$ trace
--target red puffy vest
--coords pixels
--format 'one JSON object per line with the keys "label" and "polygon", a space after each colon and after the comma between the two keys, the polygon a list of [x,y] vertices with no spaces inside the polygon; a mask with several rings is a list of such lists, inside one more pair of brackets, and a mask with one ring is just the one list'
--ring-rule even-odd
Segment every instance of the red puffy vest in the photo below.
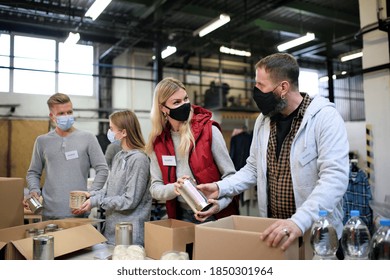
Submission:
{"label": "red puffy vest", "polygon": [[[194,112],[191,122],[191,126],[196,145],[190,147],[189,161],[189,165],[195,178],[194,178],[198,184],[215,182],[221,180],[221,175],[214,161],[211,149],[212,139],[212,124],[220,128],[219,124],[211,120],[211,112],[201,107],[194,105],[192,105]],[[176,182],[176,166],[164,166],[162,160],[162,155],[175,155],[174,147],[170,131],[169,124],[164,131],[157,137],[154,143],[154,151],[162,173],[164,184],[172,183]],[[238,200],[237,195],[226,208],[215,215],[217,219],[232,215],[239,215]],[[168,218],[176,218],[177,198],[166,202]]]}

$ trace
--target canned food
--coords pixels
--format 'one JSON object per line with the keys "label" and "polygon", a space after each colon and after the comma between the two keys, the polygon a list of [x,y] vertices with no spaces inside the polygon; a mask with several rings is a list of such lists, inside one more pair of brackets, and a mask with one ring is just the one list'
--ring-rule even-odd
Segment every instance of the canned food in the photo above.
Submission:
{"label": "canned food", "polygon": [[70,194],[69,207],[72,209],[79,209],[86,200],[86,195],[84,191],[71,191]]}
{"label": "canned food", "polygon": [[35,228],[29,228],[31,229],[26,229],[25,234],[25,238],[33,237],[37,235],[38,230]]}
{"label": "canned food", "polygon": [[202,192],[199,191],[196,187],[196,183],[194,179],[190,178],[184,180],[184,184],[183,185],[179,190],[180,193],[186,202],[190,207],[195,214],[198,211],[205,211],[209,209],[212,205],[212,204],[207,202],[207,199]]}
{"label": "canned food", "polygon": [[45,233],[50,232],[52,232],[57,231],[58,227],[58,225],[56,224],[50,224],[46,225],[46,226],[44,230]]}
{"label": "canned food", "polygon": [[33,237],[33,259],[36,260],[54,260],[54,236],[48,235],[39,235],[41,236]]}
{"label": "canned food", "polygon": [[122,223],[117,223],[115,227],[115,245],[132,245],[132,241],[133,227],[132,223],[128,222],[120,222]]}
{"label": "canned food", "polygon": [[30,209],[33,213],[34,214],[39,214],[42,210],[43,208],[40,202],[36,197],[32,196],[31,197],[27,199],[27,204],[28,204]]}

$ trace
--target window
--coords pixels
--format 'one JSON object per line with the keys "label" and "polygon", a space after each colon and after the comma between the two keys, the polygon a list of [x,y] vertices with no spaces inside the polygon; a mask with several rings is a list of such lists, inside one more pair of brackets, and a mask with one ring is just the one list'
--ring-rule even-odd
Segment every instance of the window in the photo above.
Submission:
{"label": "window", "polygon": [[304,92],[309,94],[309,96],[313,97],[319,93],[319,77],[318,72],[313,70],[307,69],[300,69],[299,80],[299,88],[300,92]]}
{"label": "window", "polygon": [[9,87],[10,69],[9,71],[10,63],[10,36],[7,34],[0,34],[0,92],[9,92]]}
{"label": "window", "polygon": [[[51,39],[38,38],[15,35],[0,34],[0,92],[8,92],[51,95],[56,92],[62,92],[71,95],[77,95],[92,96],[94,92],[94,80],[93,76],[94,66],[94,50],[92,46],[78,45],[66,45]],[[10,49],[10,45],[14,45],[14,50]]]}
{"label": "window", "polygon": [[13,83],[14,92],[20,93],[41,94],[53,94],[55,91],[55,57],[56,43],[54,40],[35,38],[20,36],[15,36],[14,45],[15,43],[14,54],[14,85]]}
{"label": "window", "polygon": [[93,95],[93,47],[89,46],[73,44],[69,45],[60,42],[59,47],[59,75],[58,79],[59,85],[59,92],[61,92],[72,94],[91,96]]}

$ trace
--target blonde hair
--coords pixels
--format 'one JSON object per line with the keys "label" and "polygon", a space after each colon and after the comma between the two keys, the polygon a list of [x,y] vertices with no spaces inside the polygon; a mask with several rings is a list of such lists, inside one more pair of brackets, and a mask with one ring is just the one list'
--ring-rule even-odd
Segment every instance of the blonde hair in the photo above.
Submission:
{"label": "blonde hair", "polygon": [[47,101],[47,105],[48,105],[50,112],[54,105],[58,104],[62,104],[71,103],[71,101],[68,95],[61,93],[56,93],[51,96],[50,97]]}
{"label": "blonde hair", "polygon": [[[163,131],[166,127],[168,122],[166,118],[160,109],[160,105],[165,105],[166,101],[176,92],[180,89],[186,90],[185,86],[178,80],[172,77],[168,77],[159,82],[155,88],[151,113],[152,129],[149,135],[149,139],[146,148],[146,152],[150,155],[153,151],[154,142],[156,139]],[[180,127],[179,132],[181,136],[180,141],[178,152],[181,157],[188,153],[191,146],[191,142],[195,146],[195,141],[192,133],[190,124],[192,117],[192,111],[188,119]]]}
{"label": "blonde hair", "polygon": [[129,147],[140,150],[145,151],[145,142],[143,137],[138,119],[134,112],[127,110],[115,112],[109,116],[110,121],[121,130],[125,129],[127,134],[126,139],[126,143]]}

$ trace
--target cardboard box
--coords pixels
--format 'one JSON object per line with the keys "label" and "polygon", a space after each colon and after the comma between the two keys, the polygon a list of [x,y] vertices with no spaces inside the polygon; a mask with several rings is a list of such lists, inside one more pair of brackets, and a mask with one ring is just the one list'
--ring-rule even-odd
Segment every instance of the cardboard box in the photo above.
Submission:
{"label": "cardboard box", "polygon": [[16,226],[24,224],[24,208],[22,203],[24,196],[24,179],[20,178],[0,177],[0,229],[10,227]]}
{"label": "cardboard box", "polygon": [[26,230],[31,228],[44,229],[47,224],[57,224],[59,228],[63,228],[63,230],[47,233],[54,236],[54,258],[61,256],[107,241],[107,239],[91,224],[95,220],[87,219],[65,219],[61,220],[53,220],[37,223],[3,229],[0,230],[0,256],[3,259],[14,260],[25,259],[29,260],[33,259],[33,237],[24,238]]}
{"label": "cardboard box", "polygon": [[[279,247],[276,248],[268,247],[266,243],[260,240],[259,233],[266,229],[270,225],[276,221],[276,219],[272,219],[256,217],[242,216],[230,216],[216,221],[198,225],[195,226],[194,260],[248,260],[286,260],[290,259],[295,260],[309,258],[310,252],[304,246],[309,244],[308,234],[303,238],[303,242],[300,242],[296,239],[284,253]],[[300,247],[298,243],[302,243]]]}
{"label": "cardboard box", "polygon": [[189,254],[189,258],[192,259],[192,250],[194,241],[195,229],[195,224],[173,219],[166,219],[157,221],[145,222],[145,235],[144,237],[145,249],[147,257],[154,259],[160,259],[164,252],[173,250],[175,251],[186,252]]}

